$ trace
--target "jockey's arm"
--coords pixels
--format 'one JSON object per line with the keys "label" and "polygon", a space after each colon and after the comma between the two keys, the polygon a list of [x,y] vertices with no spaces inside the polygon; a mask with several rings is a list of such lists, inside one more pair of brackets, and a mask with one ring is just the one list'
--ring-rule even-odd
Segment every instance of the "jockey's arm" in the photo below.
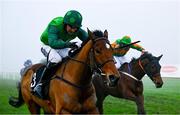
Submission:
{"label": "jockey's arm", "polygon": [[119,48],[119,44],[118,44],[115,42],[111,44],[112,48]]}
{"label": "jockey's arm", "polygon": [[88,39],[88,35],[87,32],[80,28],[78,35],[78,38],[83,42],[87,40]]}
{"label": "jockey's arm", "polygon": [[146,50],[141,46],[138,44],[134,44],[130,46],[132,47],[131,48],[135,49],[142,52]]}
{"label": "jockey's arm", "polygon": [[64,42],[63,40],[58,38],[58,34],[57,34],[59,30],[58,31],[57,27],[53,26],[50,26],[48,30],[48,40],[49,46],[55,49],[60,49],[68,46],[68,43]]}
{"label": "jockey's arm", "polygon": [[120,47],[119,44],[118,44],[115,42],[111,44],[111,45],[114,50],[113,51],[113,55],[118,56],[122,56],[126,54],[128,50],[125,50],[118,47]]}

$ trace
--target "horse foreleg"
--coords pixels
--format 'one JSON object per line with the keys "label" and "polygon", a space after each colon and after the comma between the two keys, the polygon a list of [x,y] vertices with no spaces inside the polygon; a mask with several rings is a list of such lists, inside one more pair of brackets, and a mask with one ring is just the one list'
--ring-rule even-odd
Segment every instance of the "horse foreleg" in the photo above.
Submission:
{"label": "horse foreleg", "polygon": [[144,96],[143,95],[139,95],[138,97],[137,95],[136,102],[138,113],[139,114],[145,114],[146,113],[144,109]]}
{"label": "horse foreleg", "polygon": [[95,93],[93,94],[84,101],[83,106],[83,111],[84,111],[90,114],[99,114],[99,112],[96,106],[96,98]]}
{"label": "horse foreleg", "polygon": [[103,94],[101,97],[97,97],[97,100],[96,105],[98,109],[100,114],[103,114],[103,102],[105,98],[105,96]]}
{"label": "horse foreleg", "polygon": [[40,114],[40,106],[38,105],[33,101],[29,101],[27,105],[28,105],[28,108],[31,114]]}
{"label": "horse foreleg", "polygon": [[70,115],[73,114],[68,111],[64,109],[62,109],[61,111],[61,115],[62,114]]}
{"label": "horse foreleg", "polygon": [[78,102],[74,100],[69,101],[71,102],[65,104],[63,108],[65,108],[65,110],[71,113],[80,113],[82,108],[82,105]]}
{"label": "horse foreleg", "polygon": [[72,113],[80,113],[80,112],[82,108],[81,104],[78,102],[69,98],[67,103],[65,100],[64,102],[60,103],[62,101],[57,101],[56,104],[56,114],[63,113],[67,113],[65,112]]}

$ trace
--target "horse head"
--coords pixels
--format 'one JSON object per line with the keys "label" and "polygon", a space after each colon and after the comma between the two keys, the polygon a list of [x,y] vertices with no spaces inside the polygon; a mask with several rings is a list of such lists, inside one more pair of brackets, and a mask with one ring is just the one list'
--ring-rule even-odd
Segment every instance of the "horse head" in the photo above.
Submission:
{"label": "horse head", "polygon": [[156,88],[158,88],[162,87],[163,83],[163,80],[162,80],[160,72],[161,66],[159,62],[161,58],[163,55],[161,55],[157,57],[156,57],[151,54],[146,52],[147,53],[145,53],[142,55],[141,56],[139,59],[139,64],[142,69],[143,70],[145,74],[147,74],[152,81],[153,81],[156,86]]}
{"label": "horse head", "polygon": [[92,32],[88,30],[89,36],[91,40],[92,38],[93,44],[93,46],[92,51],[94,55],[93,54],[95,62],[94,64],[93,64],[95,68],[95,70],[99,70],[101,74],[102,75],[106,77],[104,77],[106,82],[110,83],[110,80],[108,80],[112,77],[116,77],[120,76],[118,71],[116,67],[115,66],[114,60],[113,58],[112,51],[108,49],[111,47],[110,43],[108,39],[108,33],[106,29],[104,32],[104,33],[98,30],[96,30]]}

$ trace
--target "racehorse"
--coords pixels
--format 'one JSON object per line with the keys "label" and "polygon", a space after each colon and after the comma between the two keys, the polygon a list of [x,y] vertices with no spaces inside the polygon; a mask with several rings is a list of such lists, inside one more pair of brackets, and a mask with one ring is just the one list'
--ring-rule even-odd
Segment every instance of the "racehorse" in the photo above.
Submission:
{"label": "racehorse", "polygon": [[103,84],[102,77],[98,75],[95,75],[93,78],[93,83],[95,87],[97,99],[97,106],[101,114],[102,112],[103,114],[103,102],[106,96],[110,95],[115,97],[127,99],[135,102],[137,106],[137,110],[138,114],[145,114],[144,105],[143,87],[143,83],[141,80],[146,73],[152,81],[153,81],[156,86],[156,88],[158,88],[162,87],[163,83],[160,72],[161,67],[159,63],[160,58],[161,60],[162,55],[158,57],[156,57],[149,53],[145,53],[142,55],[137,59],[132,59],[130,63],[125,63],[119,68],[120,76],[121,76],[118,81],[115,87],[109,87]]}
{"label": "racehorse", "polygon": [[102,71],[101,72],[107,76],[105,77],[111,76],[118,77],[119,73],[115,66],[113,58],[112,53],[108,48],[107,45],[109,45],[108,34],[107,30],[104,31],[104,33],[98,30],[97,30],[92,33],[88,28],[88,41],[79,49],[78,53],[73,56],[69,56],[69,58],[57,68],[55,75],[51,78],[49,88],[48,99],[46,100],[41,99],[33,95],[30,90],[30,86],[31,80],[35,70],[40,66],[37,64],[28,69],[24,76],[23,76],[20,84],[19,95],[18,101],[11,97],[9,101],[10,104],[16,107],[20,106],[25,102],[31,114],[40,114],[40,108],[43,108],[45,114],[46,113],[66,114],[69,113],[99,113],[99,112],[96,106],[96,96],[94,87],[92,83],[92,77],[93,71],[97,69]]}

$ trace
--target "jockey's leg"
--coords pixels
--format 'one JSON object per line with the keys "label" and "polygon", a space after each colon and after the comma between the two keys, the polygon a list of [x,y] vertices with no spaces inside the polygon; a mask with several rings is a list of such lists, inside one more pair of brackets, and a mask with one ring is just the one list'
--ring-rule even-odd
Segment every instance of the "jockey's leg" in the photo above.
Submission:
{"label": "jockey's leg", "polygon": [[40,79],[35,87],[34,86],[33,93],[40,98],[43,98],[42,93],[42,85],[41,81],[45,75],[46,71],[51,68],[51,67],[57,63],[62,61],[62,58],[57,51],[58,50],[51,49],[50,53],[49,54],[49,58],[45,68],[44,69],[39,79]]}
{"label": "jockey's leg", "polygon": [[36,95],[41,98],[42,98],[42,85],[41,81],[45,75],[46,71],[50,68],[57,63],[61,62],[63,60],[61,59],[68,56],[68,54],[69,48],[66,48],[62,49],[57,49],[59,50],[51,49],[49,53],[49,54],[48,58],[49,56],[48,63],[47,62],[46,66],[43,71],[39,81],[37,85],[35,86],[34,91],[35,95]]}
{"label": "jockey's leg", "polygon": [[120,68],[120,63],[121,65],[120,60],[118,56],[114,56],[114,58],[116,62],[116,64],[115,65],[117,69]]}
{"label": "jockey's leg", "polygon": [[[131,62],[126,58],[125,54],[124,56],[114,56],[115,59],[117,63],[115,64],[117,69],[119,69],[123,63],[124,64],[126,62]],[[111,85],[111,86],[115,86],[116,85],[119,78],[117,77],[111,77],[110,80],[112,84]]]}
{"label": "jockey's leg", "polygon": [[[110,86],[116,86],[117,82],[119,78],[120,77],[110,76],[109,79],[111,83],[110,82]],[[114,58],[116,62],[115,66],[116,66],[117,69],[120,68],[121,64],[120,58],[122,58],[118,56],[114,56]]]}

